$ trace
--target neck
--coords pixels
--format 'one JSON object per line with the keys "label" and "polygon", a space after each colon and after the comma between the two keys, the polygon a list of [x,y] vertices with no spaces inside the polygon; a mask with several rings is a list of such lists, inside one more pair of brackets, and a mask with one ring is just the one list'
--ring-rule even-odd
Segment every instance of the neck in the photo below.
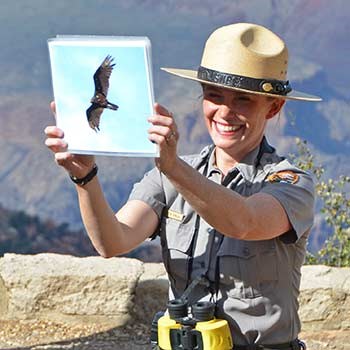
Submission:
{"label": "neck", "polygon": [[215,148],[215,159],[216,167],[225,175],[227,174],[229,170],[233,168],[239,162],[241,158],[237,157],[233,157],[220,148]]}
{"label": "neck", "polygon": [[228,152],[224,149],[217,147],[215,149],[215,164],[218,169],[225,175],[243,159],[261,143],[261,139],[260,142],[252,147],[244,153],[232,154],[232,152]]}

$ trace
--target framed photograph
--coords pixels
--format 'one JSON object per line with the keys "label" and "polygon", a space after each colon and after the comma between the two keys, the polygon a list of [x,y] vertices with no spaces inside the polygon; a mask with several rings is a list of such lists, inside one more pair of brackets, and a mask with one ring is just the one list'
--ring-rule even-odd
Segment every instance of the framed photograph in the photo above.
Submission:
{"label": "framed photograph", "polygon": [[147,131],[150,126],[146,119],[153,113],[154,96],[152,79],[151,46],[150,40],[146,37],[78,36],[59,36],[48,39],[48,43],[54,99],[56,103],[56,125],[63,130],[69,151],[73,153],[82,154],[154,157],[158,155],[158,147],[149,141]]}

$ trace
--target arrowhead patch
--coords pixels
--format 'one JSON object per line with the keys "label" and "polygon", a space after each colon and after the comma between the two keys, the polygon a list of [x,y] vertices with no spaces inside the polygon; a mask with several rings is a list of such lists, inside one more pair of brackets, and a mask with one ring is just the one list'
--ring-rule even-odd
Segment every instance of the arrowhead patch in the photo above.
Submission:
{"label": "arrowhead patch", "polygon": [[280,171],[272,174],[267,177],[267,181],[271,183],[286,183],[293,184],[297,183],[299,179],[299,175],[298,175],[292,171],[287,170],[285,171]]}

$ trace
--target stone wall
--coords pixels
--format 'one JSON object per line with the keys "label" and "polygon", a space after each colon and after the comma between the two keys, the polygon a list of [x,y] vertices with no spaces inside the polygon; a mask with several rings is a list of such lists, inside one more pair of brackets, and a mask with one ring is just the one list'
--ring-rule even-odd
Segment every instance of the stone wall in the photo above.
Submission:
{"label": "stone wall", "polygon": [[93,323],[97,322],[118,326],[124,324],[131,319],[141,319],[146,321],[151,319],[154,311],[164,306],[167,296],[168,282],[162,264],[143,263],[135,259],[119,258],[106,259],[99,257],[93,257],[79,258],[65,255],[51,254],[26,255],[6,254],[0,261],[0,319],[6,320],[15,319],[42,319],[63,322]]}
{"label": "stone wall", "polygon": [[310,330],[314,331],[321,330],[350,330],[350,268],[335,268],[324,266],[303,266],[302,271],[300,302],[300,315],[302,322],[303,330]]}
{"label": "stone wall", "polygon": [[[119,258],[106,259],[99,257],[78,258],[70,256],[51,254],[26,255],[6,254],[0,261],[0,319],[5,320],[28,319],[38,319],[69,322],[90,323],[97,322],[119,327],[129,321],[149,323],[154,313],[164,308],[167,298],[168,282],[162,264],[143,263],[135,259]],[[324,266],[305,266],[302,270],[302,277],[300,301],[300,313],[304,330],[350,330],[350,268],[332,268]]]}

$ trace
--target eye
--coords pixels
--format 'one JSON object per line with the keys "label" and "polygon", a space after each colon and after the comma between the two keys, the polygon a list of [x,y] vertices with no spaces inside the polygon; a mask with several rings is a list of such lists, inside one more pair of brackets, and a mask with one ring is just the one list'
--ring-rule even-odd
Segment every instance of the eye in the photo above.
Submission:
{"label": "eye", "polygon": [[212,101],[218,101],[222,99],[223,98],[221,94],[218,92],[214,90],[211,90],[204,92],[204,98]]}
{"label": "eye", "polygon": [[240,95],[236,97],[236,100],[244,102],[247,101],[247,102],[251,101],[251,100],[250,96],[246,95]]}
{"label": "eye", "polygon": [[214,98],[218,98],[221,96],[217,93],[213,92],[211,93],[210,94],[209,92],[208,97]]}

